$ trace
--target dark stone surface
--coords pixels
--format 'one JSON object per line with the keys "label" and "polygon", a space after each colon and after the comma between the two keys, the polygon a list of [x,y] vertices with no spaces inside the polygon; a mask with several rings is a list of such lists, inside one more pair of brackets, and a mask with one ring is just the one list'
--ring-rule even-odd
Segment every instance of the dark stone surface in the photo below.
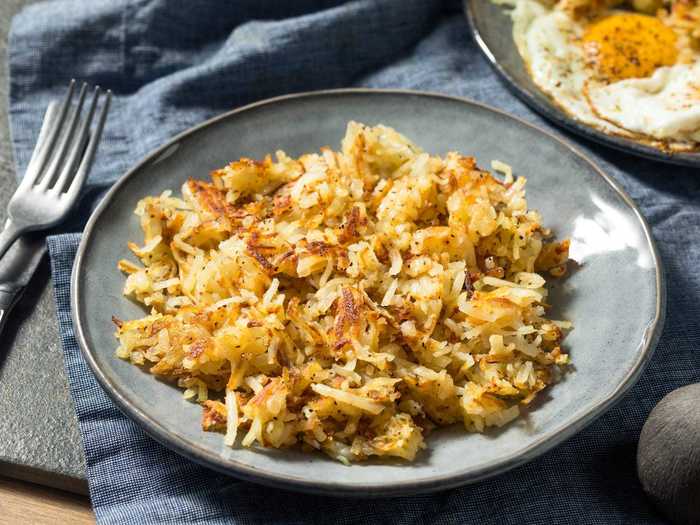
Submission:
{"label": "dark stone surface", "polygon": [[[87,490],[84,480],[84,461],[74,408],[69,394],[58,334],[48,261],[45,260],[29,287],[28,292],[14,310],[4,332],[0,337],[0,474],[17,477],[80,492]],[[4,210],[16,186],[7,116],[7,38],[12,16],[24,6],[36,0],[0,0],[0,217],[4,223]]]}
{"label": "dark stone surface", "polygon": [[665,396],[653,410],[644,426],[640,437],[637,460],[639,477],[645,490],[656,505],[674,524],[700,524],[700,383],[680,388]]}

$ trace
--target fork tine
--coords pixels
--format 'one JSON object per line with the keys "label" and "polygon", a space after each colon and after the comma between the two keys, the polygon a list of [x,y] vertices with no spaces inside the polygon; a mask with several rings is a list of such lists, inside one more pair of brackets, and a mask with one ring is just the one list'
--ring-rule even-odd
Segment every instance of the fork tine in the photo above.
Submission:
{"label": "fork tine", "polygon": [[72,150],[69,159],[53,189],[57,192],[63,192],[76,174],[76,168],[81,158],[85,153],[85,145],[88,141],[90,134],[90,129],[101,92],[99,86],[95,86],[93,95],[87,115],[82,124],[78,137]]}
{"label": "fork tine", "polygon": [[52,154],[59,135],[62,128],[69,108],[72,100],[76,80],[72,79],[69,85],[68,91],[65,97],[58,117],[47,140],[42,147],[40,153],[35,156],[35,164],[31,166],[31,169],[36,171],[35,180],[44,170]]}
{"label": "fork tine", "polygon": [[66,192],[66,197],[70,199],[75,199],[83,186],[90,170],[97,150],[110,106],[112,93],[108,89],[105,94],[105,100],[94,131],[86,148],[85,153],[76,174]]}
{"label": "fork tine", "polygon": [[[81,93],[81,97],[77,106],[71,125],[70,135],[63,146],[64,151],[61,152],[61,158],[54,161],[50,169],[54,173],[50,174],[55,177],[58,170],[63,167],[55,182],[49,192],[56,194],[63,191],[67,181],[71,175],[75,172],[75,168],[83,151],[88,138],[91,123],[101,89],[96,85],[87,116],[83,121],[74,141],[74,132],[80,119],[80,115],[88,86],[84,83]],[[68,153],[68,158],[64,164],[63,162],[66,153]],[[48,174],[42,184],[50,178]],[[70,154],[68,152],[70,146]]]}
{"label": "fork tine", "polygon": [[52,101],[47,108],[32,156],[28,164],[28,166],[20,185],[23,187],[29,187],[34,183],[40,174],[40,171],[32,169],[32,166],[36,164],[36,160],[42,148],[42,146],[46,141],[49,133],[53,127],[59,110],[59,105],[57,101]]}
{"label": "fork tine", "polygon": [[72,143],[75,133],[79,121],[87,90],[87,84],[83,83],[81,87],[77,103],[72,113],[67,131],[63,133],[60,139],[60,145],[57,152],[52,159],[46,173],[39,186],[42,190],[48,188],[57,176]]}
{"label": "fork tine", "polygon": [[39,154],[41,150],[41,146],[47,139],[49,133],[53,128],[56,117],[59,110],[59,106],[57,101],[52,101],[48,106],[45,113],[43,122],[39,132],[36,145],[29,163],[36,162],[36,158]]}

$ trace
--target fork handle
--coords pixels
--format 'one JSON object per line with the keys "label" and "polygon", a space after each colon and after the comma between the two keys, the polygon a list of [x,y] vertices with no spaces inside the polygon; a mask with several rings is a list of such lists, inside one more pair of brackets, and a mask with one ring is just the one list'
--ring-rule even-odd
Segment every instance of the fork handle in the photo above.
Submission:
{"label": "fork handle", "polygon": [[11,284],[0,284],[0,336],[1,336],[10,313],[13,308],[17,303],[24,291],[25,287]]}
{"label": "fork handle", "polygon": [[0,233],[0,258],[2,258],[7,251],[12,245],[15,241],[23,232],[22,230],[15,225],[12,221],[8,220],[6,224],[4,229]]}

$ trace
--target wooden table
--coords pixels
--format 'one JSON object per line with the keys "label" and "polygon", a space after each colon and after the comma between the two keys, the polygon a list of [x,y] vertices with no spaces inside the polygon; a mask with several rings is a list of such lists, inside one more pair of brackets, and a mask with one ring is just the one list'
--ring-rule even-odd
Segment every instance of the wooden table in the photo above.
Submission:
{"label": "wooden table", "polygon": [[95,520],[88,497],[74,494],[29,483],[0,477],[0,524],[14,525],[24,523],[37,525],[63,523],[74,525],[94,524]]}

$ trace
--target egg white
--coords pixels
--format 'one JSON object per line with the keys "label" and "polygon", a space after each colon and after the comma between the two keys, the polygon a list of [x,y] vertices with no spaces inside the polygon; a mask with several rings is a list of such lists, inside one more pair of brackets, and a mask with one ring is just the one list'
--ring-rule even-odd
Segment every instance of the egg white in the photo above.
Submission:
{"label": "egg white", "polygon": [[651,77],[640,79],[628,79],[608,85],[598,85],[590,87],[586,93],[590,105],[598,116],[628,130],[663,140],[671,140],[683,142],[700,142],[700,61],[693,64],[682,64],[657,69]]}

